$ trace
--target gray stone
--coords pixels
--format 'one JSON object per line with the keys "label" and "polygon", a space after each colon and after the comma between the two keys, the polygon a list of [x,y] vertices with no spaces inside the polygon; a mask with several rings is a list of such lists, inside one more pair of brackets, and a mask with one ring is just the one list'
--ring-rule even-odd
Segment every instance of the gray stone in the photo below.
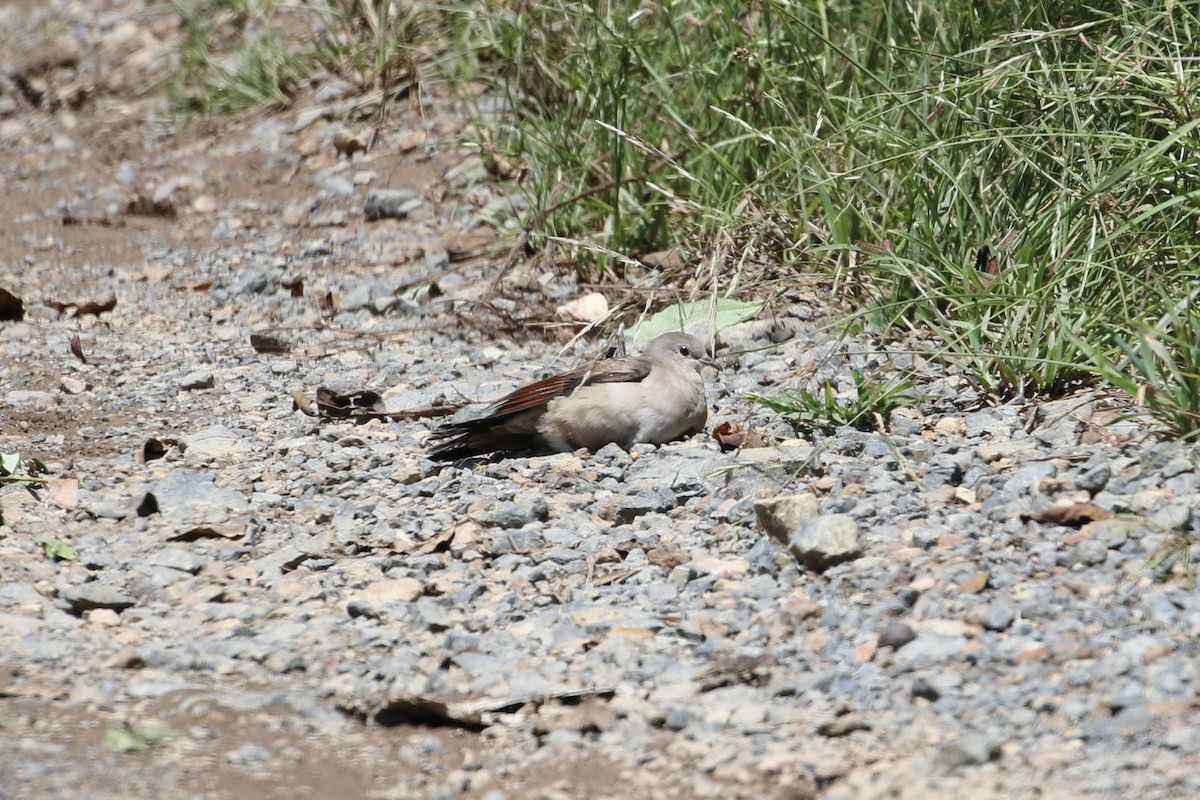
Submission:
{"label": "gray stone", "polygon": [[389,189],[376,189],[368,192],[364,205],[364,215],[366,219],[372,221],[386,218],[403,219],[413,210],[421,206],[422,202],[417,194],[409,190]]}
{"label": "gray stone", "polygon": [[1190,525],[1192,518],[1192,509],[1189,502],[1171,502],[1156,510],[1150,517],[1151,524],[1165,531],[1184,530]]}
{"label": "gray stone", "polygon": [[489,510],[481,519],[484,523],[503,528],[520,528],[535,522],[544,520],[548,517],[549,509],[546,499],[539,493],[519,500],[509,501],[501,503]]}
{"label": "gray stone", "polygon": [[907,624],[898,621],[894,621],[887,624],[880,632],[877,639],[877,648],[887,648],[897,650],[918,638],[916,632]]}
{"label": "gray stone", "polygon": [[444,602],[439,598],[424,596],[417,599],[416,604],[416,610],[421,620],[425,625],[434,630],[444,630],[451,627],[455,621],[455,615],[451,614]]}
{"label": "gray stone", "polygon": [[182,378],[179,383],[179,388],[183,391],[194,391],[211,389],[215,387],[215,375],[210,371],[199,371],[190,373]]}
{"label": "gray stone", "polygon": [[1002,753],[1000,744],[989,737],[976,733],[967,733],[942,744],[938,749],[935,760],[938,766],[945,770],[952,770],[964,767],[981,765],[1000,759]]}
{"label": "gray stone", "polygon": [[754,509],[759,526],[773,538],[785,545],[789,544],[792,534],[801,522],[808,520],[821,514],[820,501],[812,494],[804,493],[754,501]]}
{"label": "gray stone", "polygon": [[203,566],[203,560],[191,552],[180,547],[168,547],[157,551],[153,554],[152,561],[155,565],[181,571],[193,575],[199,573]]}
{"label": "gray stone", "polygon": [[[189,457],[212,458],[221,458],[244,451],[246,444],[242,442],[238,434],[226,427],[218,424],[190,434],[183,439],[183,445]],[[208,476],[208,481],[212,482],[212,477]]]}
{"label": "gray stone", "polygon": [[1026,465],[1017,470],[1003,485],[1004,492],[1019,495],[1024,494],[1043,480],[1057,475],[1057,467],[1051,461],[1042,461]]}
{"label": "gray stone", "polygon": [[92,609],[108,609],[119,611],[132,607],[136,604],[136,598],[121,589],[111,585],[90,582],[81,585],[71,587],[64,591],[62,596],[66,599],[73,611],[82,611]]}
{"label": "gray stone", "polygon": [[371,619],[379,618],[380,615],[377,609],[366,599],[359,598],[350,601],[347,605],[347,613],[352,618],[364,617]]}
{"label": "gray stone", "polygon": [[526,528],[514,530],[490,531],[483,534],[481,538],[481,547],[484,551],[493,556],[508,554],[526,554],[534,552],[544,547],[545,539],[540,532]]}
{"label": "gray stone", "polygon": [[963,471],[961,464],[951,456],[938,456],[931,460],[926,468],[923,480],[926,489],[934,489],[944,485],[957,485],[962,481]]}
{"label": "gray stone", "polygon": [[788,548],[799,562],[810,569],[821,571],[840,563],[858,558],[862,553],[861,529],[858,523],[854,518],[844,514],[832,514],[799,521],[786,542]]}
{"label": "gray stone", "polygon": [[1091,566],[1102,564],[1107,560],[1109,551],[1107,545],[1103,542],[1091,539],[1076,543],[1067,553],[1065,563],[1069,568],[1077,565]]}
{"label": "gray stone", "polygon": [[980,616],[979,621],[980,625],[988,630],[997,631],[1007,630],[1014,622],[1016,614],[1014,609],[1006,603],[996,602],[989,605]]}
{"label": "gray stone", "polygon": [[1160,470],[1162,475],[1166,479],[1173,478],[1184,473],[1191,472],[1196,469],[1196,465],[1188,458],[1182,455],[1178,455],[1171,458]]}
{"label": "gray stone", "polygon": [[1089,492],[1093,497],[1105,488],[1113,472],[1110,465],[1107,461],[1092,465],[1075,477],[1075,484],[1077,488]]}
{"label": "gray stone", "polygon": [[1093,538],[1097,541],[1102,543],[1109,549],[1120,549],[1128,540],[1129,522],[1125,520],[1115,519],[1095,523],[1091,526],[1093,530]]}

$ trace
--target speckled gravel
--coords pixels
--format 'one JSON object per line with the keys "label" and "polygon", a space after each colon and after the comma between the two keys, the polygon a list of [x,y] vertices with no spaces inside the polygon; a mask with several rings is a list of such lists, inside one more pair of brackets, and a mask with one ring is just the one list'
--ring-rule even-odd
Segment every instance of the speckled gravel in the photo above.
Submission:
{"label": "speckled gravel", "polygon": [[[497,262],[482,255],[522,202],[519,194],[489,183],[479,161],[450,144],[461,122],[449,113],[394,107],[376,151],[339,158],[332,143],[342,126],[366,130],[372,117],[333,79],[289,113],[228,124],[217,137],[191,127],[171,138],[131,87],[175,32],[135,1],[100,12],[59,1],[0,10],[4,74],[11,75],[36,52],[34,32],[52,15],[68,21],[54,46],[86,53],[79,66],[41,76],[51,89],[97,74],[85,103],[32,106],[8,78],[0,95],[0,179],[12,231],[0,243],[0,286],[25,299],[25,320],[0,323],[0,450],[43,460],[58,483],[35,494],[16,484],[0,487],[0,782],[5,797],[267,797],[478,798],[663,797],[694,798],[1182,798],[1200,795],[1200,602],[1173,554],[1200,529],[1198,449],[1161,441],[1097,396],[993,405],[956,371],[829,333],[816,298],[797,292],[760,320],[718,332],[721,373],[709,376],[712,419],[763,433],[769,446],[725,453],[709,435],[663,446],[456,464],[431,463],[422,453],[433,421],[323,421],[297,411],[292,392],[377,390],[392,411],[496,396],[595,351],[531,338],[496,338],[470,305],[488,288]],[[924,400],[890,415],[888,432],[798,437],[787,422],[746,398],[831,381],[848,396],[854,370],[914,369]],[[532,318],[581,293],[565,276],[514,269],[493,309]],[[1031,512],[1085,502],[1116,515],[1071,528],[1029,519]],[[73,317],[46,304],[107,298],[118,300],[111,312]],[[43,541],[69,543],[76,557],[49,559]],[[254,333],[286,351],[250,346]],[[77,335],[86,364],[70,354]]]}

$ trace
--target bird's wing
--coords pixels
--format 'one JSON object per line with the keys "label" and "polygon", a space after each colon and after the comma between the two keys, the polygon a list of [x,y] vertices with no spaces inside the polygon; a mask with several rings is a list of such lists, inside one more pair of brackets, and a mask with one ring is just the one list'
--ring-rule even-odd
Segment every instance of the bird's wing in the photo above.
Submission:
{"label": "bird's wing", "polygon": [[627,357],[629,358],[603,360],[590,368],[584,367],[538,381],[519,388],[487,409],[480,419],[494,422],[544,406],[552,399],[569,395],[581,386],[596,384],[626,382],[633,383],[642,381],[650,374],[651,363],[643,357]]}
{"label": "bird's wing", "polygon": [[447,424],[432,432],[431,457],[444,459],[469,456],[500,450],[518,449],[529,445],[537,436],[537,423],[548,403],[556,398],[569,396],[581,386],[619,382],[634,383],[643,381],[650,373],[651,362],[642,357],[602,360],[592,367],[584,367],[544,379],[521,387],[490,406],[477,418]]}

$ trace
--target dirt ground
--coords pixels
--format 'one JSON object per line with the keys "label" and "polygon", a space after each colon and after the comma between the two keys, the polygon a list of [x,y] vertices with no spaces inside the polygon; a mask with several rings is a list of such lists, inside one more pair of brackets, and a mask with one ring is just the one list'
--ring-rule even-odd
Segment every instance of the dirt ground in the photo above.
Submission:
{"label": "dirt ground", "polygon": [[[125,333],[97,315],[74,315],[75,305],[115,296],[120,304],[141,303],[148,317],[174,315],[172,295],[208,289],[207,264],[220,245],[213,237],[214,219],[230,208],[244,209],[243,224],[255,227],[321,191],[315,176],[340,157],[327,142],[335,124],[369,136],[374,125],[361,114],[339,120],[334,109],[306,129],[293,125],[298,113],[314,105],[308,96],[291,109],[222,120],[174,119],[160,94],[143,90],[178,30],[169,13],[140,3],[97,3],[93,9],[20,0],[0,10],[0,232],[0,286],[23,298],[27,320],[66,320],[34,353],[17,346],[0,348],[0,391],[57,393],[73,363],[69,340],[79,334],[90,363],[118,373],[126,367],[105,354],[104,340]],[[363,797],[390,789],[406,771],[430,768],[400,751],[413,736],[434,736],[446,742],[436,770],[452,771],[486,746],[479,733],[462,729],[384,728],[349,718],[316,729],[293,710],[282,706],[245,711],[210,701],[215,687],[116,708],[49,688],[43,693],[15,689],[0,646],[0,738],[9,754],[0,766],[0,785],[38,787],[38,797]],[[0,450],[31,454],[34,439],[62,437],[62,452],[96,463],[129,455],[131,442],[123,432],[152,417],[132,393],[112,393],[94,416],[68,403],[15,403],[0,411]],[[369,165],[389,187],[418,191],[462,156],[452,148],[403,151],[395,141],[410,110],[400,103],[382,126],[383,137]],[[185,751],[172,742],[140,752],[118,752],[104,743],[111,729],[147,722],[196,732]],[[231,764],[221,755],[250,745],[283,757],[255,772]],[[265,255],[290,259],[311,231],[303,223],[286,230]],[[271,119],[294,133],[285,140],[264,140],[261,133]],[[192,418],[153,421],[163,435],[189,428]],[[152,356],[153,370],[170,370],[173,362],[159,353]],[[166,251],[191,255],[162,263]],[[330,725],[338,730],[335,744],[327,738]],[[207,409],[195,407],[193,418],[205,418]],[[303,272],[303,259],[295,259],[293,272]],[[361,209],[348,210],[360,222]]]}

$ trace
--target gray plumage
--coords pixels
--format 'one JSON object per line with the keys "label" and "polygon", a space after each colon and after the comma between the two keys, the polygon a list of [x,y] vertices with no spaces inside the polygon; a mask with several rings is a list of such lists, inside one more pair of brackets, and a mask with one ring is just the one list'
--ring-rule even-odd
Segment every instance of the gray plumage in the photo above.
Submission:
{"label": "gray plumage", "polygon": [[699,338],[685,333],[667,333],[652,340],[643,354],[617,359],[608,359],[521,387],[488,408],[480,418],[445,425],[434,432],[430,458],[453,459],[493,453],[537,449],[564,451],[586,448],[593,451],[613,442],[626,449],[638,442],[662,443],[703,429],[709,413],[700,369],[706,365],[716,366]]}

